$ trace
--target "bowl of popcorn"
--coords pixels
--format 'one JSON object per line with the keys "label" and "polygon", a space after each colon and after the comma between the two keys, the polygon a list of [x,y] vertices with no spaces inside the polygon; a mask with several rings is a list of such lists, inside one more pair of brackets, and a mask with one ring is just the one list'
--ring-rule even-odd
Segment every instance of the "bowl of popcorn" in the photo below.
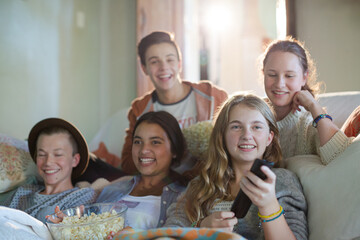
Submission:
{"label": "bowl of popcorn", "polygon": [[[62,220],[59,220],[60,213],[50,215],[46,223],[52,235],[55,240],[62,240],[85,239],[100,240],[107,239],[107,236],[112,232],[116,233],[124,228],[127,206],[120,203],[94,203],[96,204],[84,205],[64,210],[61,210],[61,216]],[[53,220],[57,218],[57,222]]]}

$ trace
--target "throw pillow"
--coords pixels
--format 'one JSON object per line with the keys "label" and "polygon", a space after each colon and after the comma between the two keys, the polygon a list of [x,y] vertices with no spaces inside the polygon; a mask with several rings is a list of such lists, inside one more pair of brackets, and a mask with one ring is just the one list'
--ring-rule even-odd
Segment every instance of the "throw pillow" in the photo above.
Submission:
{"label": "throw pillow", "polygon": [[13,138],[3,134],[0,134],[0,193],[3,193],[12,190],[21,184],[25,181],[27,177],[37,175],[37,170],[35,164],[30,156],[27,146],[27,142]]}
{"label": "throw pillow", "polygon": [[182,130],[184,136],[186,141],[189,152],[196,158],[200,160],[204,160],[206,156],[209,143],[210,136],[213,128],[211,121],[201,121],[186,128]]}
{"label": "throw pillow", "polygon": [[174,170],[180,173],[188,180],[192,179],[199,175],[200,171],[203,167],[203,163],[207,156],[207,152],[209,143],[210,136],[213,128],[212,121],[201,121],[186,128],[182,130],[185,139],[187,144],[188,150],[190,154],[185,157],[182,162],[180,166]]}
{"label": "throw pillow", "polygon": [[146,230],[136,230],[126,226],[123,230],[116,233],[113,239],[117,240],[134,239],[144,240],[153,239],[158,239],[169,240],[173,239],[192,240],[216,240],[220,239],[233,240],[246,240],[238,234],[232,232],[228,232],[220,230],[213,228],[194,228],[186,227],[188,228],[172,227],[168,227],[158,228]]}
{"label": "throw pillow", "polygon": [[359,206],[360,200],[360,163],[359,159],[360,153],[360,137],[358,137],[344,152],[326,166],[321,164],[319,156],[313,155],[304,155],[292,157],[287,160],[287,168],[291,170],[297,174],[302,184],[308,205],[309,240],[315,240],[320,239],[324,240],[331,239],[353,239],[360,236],[360,210]]}

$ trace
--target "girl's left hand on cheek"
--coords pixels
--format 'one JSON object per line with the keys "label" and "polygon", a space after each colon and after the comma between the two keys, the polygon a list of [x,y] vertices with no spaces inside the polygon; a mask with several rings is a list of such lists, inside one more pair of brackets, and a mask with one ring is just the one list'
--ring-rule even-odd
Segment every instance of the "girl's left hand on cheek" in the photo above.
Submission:
{"label": "girl's left hand on cheek", "polygon": [[311,111],[312,106],[313,106],[317,103],[315,99],[311,94],[309,91],[305,90],[300,90],[302,91],[298,91],[294,96],[293,101],[293,112],[297,111],[301,111],[299,107],[302,106],[308,111]]}
{"label": "girl's left hand on cheek", "polygon": [[274,201],[278,201],[276,199],[275,188],[276,176],[267,166],[262,166],[261,169],[267,177],[264,181],[251,172],[249,171],[242,179],[240,183],[241,188],[248,197],[249,197],[253,204],[257,206],[258,208],[266,206],[270,204]]}

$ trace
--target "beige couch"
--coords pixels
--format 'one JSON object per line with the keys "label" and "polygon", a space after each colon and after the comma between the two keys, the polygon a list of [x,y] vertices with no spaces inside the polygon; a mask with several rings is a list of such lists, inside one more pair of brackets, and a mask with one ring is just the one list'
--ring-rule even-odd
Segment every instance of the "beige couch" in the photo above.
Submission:
{"label": "beige couch", "polygon": [[[322,165],[318,156],[312,155],[308,155],[296,156],[287,160],[287,168],[295,172],[301,181],[308,204],[309,240],[360,239],[360,138],[360,134],[353,143],[338,157],[326,166]],[[336,125],[340,128],[354,109],[360,105],[360,91],[356,92],[343,92],[324,94],[320,95],[319,101],[322,106],[326,107],[328,112],[333,118]]]}
{"label": "beige couch", "polygon": [[320,94],[318,99],[320,104],[327,109],[328,112],[333,118],[334,123],[340,128],[346,120],[347,118],[356,107],[360,105],[360,91],[350,91],[348,92],[340,92]]}

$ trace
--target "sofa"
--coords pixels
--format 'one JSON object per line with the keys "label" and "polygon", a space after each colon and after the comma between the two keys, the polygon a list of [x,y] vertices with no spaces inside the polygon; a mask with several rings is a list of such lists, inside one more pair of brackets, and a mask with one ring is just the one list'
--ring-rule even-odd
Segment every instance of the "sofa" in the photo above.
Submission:
{"label": "sofa", "polygon": [[[296,173],[301,182],[308,205],[308,213],[307,217],[309,226],[309,239],[314,240],[320,239],[324,240],[343,239],[360,239],[360,177],[360,137],[359,132],[360,114],[360,92],[341,92],[337,93],[320,94],[319,99],[320,104],[328,109],[326,110],[333,118],[334,123],[345,132],[353,136],[357,136],[352,144],[342,153],[325,167],[321,164],[319,156],[313,155],[307,155],[295,156],[286,160],[286,168]],[[356,108],[357,112],[353,112]]]}
{"label": "sofa", "polygon": [[[296,173],[302,184],[308,204],[309,239],[313,240],[324,239],[360,239],[360,191],[360,136],[357,131],[354,135],[358,135],[353,144],[327,166],[321,165],[319,157],[314,155],[308,155],[296,156],[286,160],[286,167]],[[36,168],[29,155],[26,142],[0,133],[0,202],[8,196],[21,184],[37,182]],[[350,115],[360,104],[360,91],[320,94],[319,101],[322,106],[326,107],[328,112],[333,118],[334,123],[340,128],[347,122],[347,128],[351,127],[359,131],[359,114],[352,115],[352,119],[348,119]],[[120,157],[120,146],[122,146],[125,130],[127,126],[126,109],[122,109],[107,121],[95,137],[89,144],[90,150],[96,151],[101,142],[106,151],[105,156]],[[98,179],[103,181],[79,182],[80,187],[90,186],[99,191],[111,181]],[[184,229],[188,232],[192,229]]]}

